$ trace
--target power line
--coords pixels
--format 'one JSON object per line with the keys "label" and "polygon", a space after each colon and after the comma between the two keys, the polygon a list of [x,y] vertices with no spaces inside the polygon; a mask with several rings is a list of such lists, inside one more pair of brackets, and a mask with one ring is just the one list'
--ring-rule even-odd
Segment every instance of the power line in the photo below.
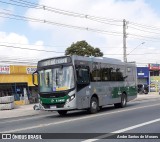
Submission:
{"label": "power line", "polygon": [[147,36],[145,36],[134,34],[130,33],[132,34],[128,33],[128,35],[130,35],[138,37],[140,37],[144,38],[142,37],[146,38],[158,40],[160,40],[160,38],[151,37]]}
{"label": "power line", "polygon": [[[6,44],[17,45],[30,46],[44,47],[56,48],[59,47],[65,47],[66,48],[70,46],[71,45],[65,45],[67,46],[61,45],[54,45],[56,46],[48,45],[43,45],[29,44],[18,43],[12,42],[0,42],[2,44]],[[116,46],[118,47],[114,46],[96,46],[93,48],[106,48],[104,49],[111,48],[123,48],[121,47],[120,47]],[[133,48],[134,48],[134,47],[133,46]]]}
{"label": "power line", "polygon": [[[20,1],[14,0],[10,0],[16,3],[20,3],[25,5],[28,6],[34,6],[41,7],[41,10],[43,7],[43,10],[46,10],[60,14],[71,16],[73,16],[81,18],[87,18],[91,20],[98,21],[96,22],[101,22],[106,24],[110,24],[108,23],[103,22],[101,21],[117,22],[122,22],[121,20],[109,19],[104,18],[100,17],[93,16],[85,14],[78,13],[70,11],[59,9],[51,7],[44,5],[40,5],[37,3],[29,2],[25,0],[18,0]],[[129,23],[133,25],[134,25],[144,28],[148,27],[147,28],[147,29],[150,28],[153,30],[157,30],[157,27],[155,27],[147,25],[140,24],[132,22]],[[123,26],[121,25],[116,25],[119,26]],[[113,24],[111,25],[115,25],[117,24]],[[33,8],[35,7],[30,7]]]}
{"label": "power line", "polygon": [[[18,18],[23,18],[23,20],[26,20],[26,18],[32,21],[33,22],[38,22],[42,23],[43,21],[43,23],[52,24],[59,26],[62,26],[70,28],[74,28],[82,30],[86,30],[99,33],[108,33],[110,35],[119,36],[121,36],[116,34],[122,34],[118,32],[113,31],[115,32],[111,32],[111,35],[109,32],[111,31],[107,31],[96,29],[87,28],[76,26],[70,25],[59,23],[49,21],[45,20],[38,19],[34,18],[27,17],[16,15],[12,15],[14,16],[18,16]],[[33,3],[22,0],[17,2],[19,3],[21,3],[26,4],[30,6],[32,5],[37,6],[38,4]],[[131,34],[130,35],[146,38],[150,38],[149,39],[151,38],[156,40],[160,40],[157,38],[144,36]],[[82,15],[85,17],[89,17],[89,15],[87,15],[77,13],[71,12],[71,13],[79,15],[77,14],[79,14],[80,18]],[[42,5],[40,5],[38,5],[42,7],[43,6],[43,9],[45,9],[45,11],[47,6]],[[60,10],[63,12],[69,12],[71,11]],[[13,0],[11,1],[16,2],[18,1]],[[148,32],[148,31],[143,30],[143,31]],[[54,9],[51,7],[47,7],[50,8]],[[58,10],[60,9],[56,9],[54,10]],[[138,30],[140,30],[139,28]]]}
{"label": "power line", "polygon": [[143,42],[141,43],[129,52],[127,55],[129,55],[136,49],[141,45],[145,43],[146,42]]}
{"label": "power line", "polygon": [[129,22],[129,24],[134,25],[138,27],[145,28],[145,29],[148,28],[146,29],[157,30],[155,31],[160,30],[160,27],[157,27],[149,25],[140,24],[133,22]]}
{"label": "power line", "polygon": [[[44,50],[33,49],[27,48],[23,48],[14,46],[6,45],[0,45],[1,46],[6,47],[19,49],[30,50],[38,51],[47,52],[61,53],[65,53],[63,52],[52,51]],[[132,55],[140,55],[153,54],[158,54],[159,56],[160,53],[145,53],[141,54],[129,54]],[[115,54],[103,54],[106,55],[124,55],[122,54],[117,54],[113,53]]]}
{"label": "power line", "polygon": [[[24,7],[29,8],[35,8],[36,10],[36,6],[33,6],[29,5],[31,6],[27,5],[29,6],[26,5],[18,4],[4,1],[0,1],[0,3],[11,5]],[[10,1],[11,1],[12,0],[10,0]]]}
{"label": "power line", "polygon": [[[62,45],[64,46],[60,45],[54,45],[56,46],[48,45],[44,45],[30,44],[25,44],[21,43],[9,42],[0,42],[0,43],[9,44],[15,44],[27,46],[32,46],[43,47],[41,46],[48,47],[52,47],[50,48],[57,47],[68,47],[66,46]],[[105,46],[105,48],[106,48],[106,47]]]}
{"label": "power line", "polygon": [[[115,24],[113,22],[122,22],[121,20],[109,19],[106,18],[93,16],[85,14],[78,13],[70,11],[59,9],[51,7],[44,5],[40,5],[37,3],[29,2],[24,0],[18,1],[14,0],[10,0],[12,1],[12,3],[0,1],[0,2],[12,5],[23,7],[36,9],[40,9],[52,12],[59,14],[62,14],[63,15],[75,17],[88,19],[94,21],[99,22],[105,24],[107,24],[117,26],[121,26],[123,25]],[[112,23],[113,24],[109,23],[108,22],[109,22],[112,22]],[[107,22],[105,21],[109,21]]]}
{"label": "power line", "polygon": [[[108,31],[97,29],[85,27],[76,26],[72,25],[59,23],[45,20],[39,19],[28,17],[23,16],[19,15],[12,14],[3,12],[0,12],[0,14],[6,15],[13,16],[13,20],[15,16],[16,18],[18,17],[19,19],[14,19],[17,20],[21,20],[35,22],[44,23],[54,25],[66,27],[71,28],[82,30],[84,30],[94,32],[105,34],[107,33],[107,34],[115,36],[121,36],[122,33],[114,31]],[[5,18],[9,18],[11,17],[7,17]]]}
{"label": "power line", "polygon": [[[13,2],[12,3],[1,1],[0,2],[13,5],[26,7],[29,8],[36,8],[46,10],[60,14],[66,15],[69,16],[73,16],[81,18],[87,18],[91,20],[96,20],[94,21],[101,22],[107,24],[109,24],[111,23],[107,23],[101,21],[117,22],[123,22],[120,20],[110,19],[99,17],[89,15],[85,14],[78,13],[70,11],[59,9],[51,7],[45,5],[41,5],[37,3],[29,2],[25,0],[18,0],[20,1],[14,0],[9,0]],[[130,24],[145,28],[147,27],[147,28],[149,27],[153,29],[154,27],[154,30],[158,30],[157,29],[156,27],[150,26],[139,24],[132,22],[130,22]],[[119,26],[123,26],[121,25],[116,25]],[[115,24],[111,24],[112,26],[113,25]]]}
{"label": "power line", "polygon": [[[31,50],[38,51],[49,52],[60,53],[64,53],[66,52],[61,52],[53,51],[49,50],[51,51],[46,50],[42,50],[34,49],[26,48],[18,47],[10,45],[0,45],[1,46],[6,47],[19,49],[26,50]],[[112,55],[112,54],[103,54],[106,55]],[[123,54],[115,54],[117,55],[121,55]],[[113,56],[114,55],[115,55],[114,53]]]}
{"label": "power line", "polygon": [[139,37],[134,35],[129,35],[128,38],[140,40],[153,42],[160,42],[160,40],[154,40],[146,38]]}
{"label": "power line", "polygon": [[[98,33],[105,34],[107,33],[108,35],[115,36],[121,36],[122,34],[122,33],[114,31],[108,31],[96,29],[84,27],[82,27],[71,25],[64,24],[55,22],[47,21],[48,20],[43,20],[32,18],[25,17],[16,15],[12,15],[10,16],[15,16],[19,17],[19,18],[4,16],[0,16],[1,17],[10,19],[15,20],[29,21],[33,22],[37,22],[45,24],[49,24],[59,26],[70,28],[81,30],[89,31]],[[1,11],[0,14],[2,14]]]}
{"label": "power line", "polygon": [[160,33],[149,31],[141,29],[138,28],[133,26],[129,26],[129,28],[130,28],[144,32],[156,34],[160,35]]}
{"label": "power line", "polygon": [[48,52],[61,53],[65,53],[63,52],[51,51],[52,50],[48,51],[50,50],[43,50],[37,49],[25,48],[19,47],[8,45],[0,45],[1,46],[6,47],[19,49],[30,50],[44,52]]}
{"label": "power line", "polygon": [[30,4],[36,5],[42,7],[43,7],[44,10],[53,11],[54,12],[58,12],[60,14],[65,14],[69,16],[74,16],[82,18],[88,18],[100,20],[112,22],[123,22],[121,20],[113,19],[109,19],[102,17],[93,16],[86,14],[79,13],[71,11],[64,10],[56,8],[55,8],[48,6],[44,5],[40,5],[37,3],[29,2],[25,0],[19,0],[25,2],[27,5]]}

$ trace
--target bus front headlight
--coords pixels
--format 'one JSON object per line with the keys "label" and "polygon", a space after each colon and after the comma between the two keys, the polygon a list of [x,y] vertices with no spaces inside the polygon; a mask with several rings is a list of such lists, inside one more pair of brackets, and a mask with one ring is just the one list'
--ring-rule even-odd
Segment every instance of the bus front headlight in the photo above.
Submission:
{"label": "bus front headlight", "polygon": [[75,94],[73,94],[73,95],[69,97],[66,101],[66,103],[68,103],[74,99],[75,98]]}

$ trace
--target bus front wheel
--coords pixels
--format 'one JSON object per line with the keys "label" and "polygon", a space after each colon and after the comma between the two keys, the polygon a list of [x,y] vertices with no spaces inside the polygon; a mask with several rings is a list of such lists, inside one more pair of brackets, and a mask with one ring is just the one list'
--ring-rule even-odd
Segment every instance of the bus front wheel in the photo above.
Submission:
{"label": "bus front wheel", "polygon": [[58,110],[60,111],[56,111],[58,112],[60,116],[64,116],[68,113],[67,112],[66,110]]}
{"label": "bus front wheel", "polygon": [[96,97],[92,97],[90,103],[89,113],[93,114],[97,112],[99,107],[98,106],[98,101]]}

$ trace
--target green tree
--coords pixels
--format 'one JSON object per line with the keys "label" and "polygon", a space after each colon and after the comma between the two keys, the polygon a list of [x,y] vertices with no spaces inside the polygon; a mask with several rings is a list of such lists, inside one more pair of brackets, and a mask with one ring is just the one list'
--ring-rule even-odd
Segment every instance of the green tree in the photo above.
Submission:
{"label": "green tree", "polygon": [[99,48],[95,48],[90,45],[85,41],[84,40],[82,41],[77,41],[76,43],[72,43],[72,45],[66,49],[65,54],[66,55],[72,55],[87,56],[92,56],[99,57],[103,56],[103,54],[100,50]]}

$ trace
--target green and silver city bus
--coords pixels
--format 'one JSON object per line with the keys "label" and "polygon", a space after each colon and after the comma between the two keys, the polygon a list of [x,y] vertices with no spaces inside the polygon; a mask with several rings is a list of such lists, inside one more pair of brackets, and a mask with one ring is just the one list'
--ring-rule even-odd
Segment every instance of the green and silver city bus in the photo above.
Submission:
{"label": "green and silver city bus", "polygon": [[73,110],[86,109],[91,113],[95,113],[104,106],[110,104],[114,104],[115,107],[126,107],[127,102],[137,97],[136,71],[136,67],[135,63],[124,63],[117,59],[108,58],[104,57],[85,57],[73,55],[74,56],[65,56],[46,59],[39,61],[37,66],[37,70],[33,75],[33,84],[34,82],[34,75],[36,72],[38,76],[38,87],[40,98],[40,104],[39,102],[40,109],[48,111],[57,111],[61,115],[65,115],[68,111]]}

